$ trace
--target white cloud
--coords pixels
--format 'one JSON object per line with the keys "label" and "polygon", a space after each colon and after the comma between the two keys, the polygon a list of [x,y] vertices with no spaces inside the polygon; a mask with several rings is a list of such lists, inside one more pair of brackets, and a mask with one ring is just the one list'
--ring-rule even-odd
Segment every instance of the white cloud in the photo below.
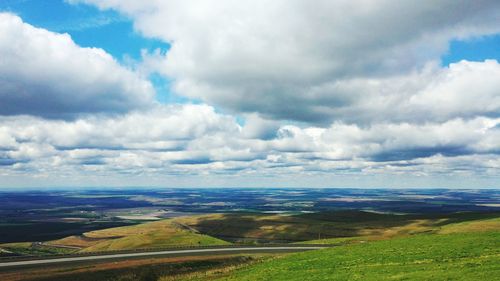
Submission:
{"label": "white cloud", "polygon": [[487,60],[483,62],[474,62],[462,61],[458,63],[451,64],[449,68],[433,73],[433,77],[427,77],[426,85],[424,89],[410,97],[405,109],[419,111],[424,115],[431,116],[435,119],[453,118],[459,116],[468,118],[476,116],[500,116],[500,78],[500,64],[494,60]]}
{"label": "white cloud", "polygon": [[136,112],[114,117],[88,117],[72,121],[47,120],[34,117],[0,117],[0,139],[2,146],[0,153],[1,173],[8,175],[23,173],[30,176],[41,174],[50,177],[77,175],[92,173],[113,178],[122,175],[147,175],[152,178],[173,175],[180,177],[192,177],[221,175],[248,176],[254,175],[283,176],[287,175],[299,179],[304,177],[333,174],[358,176],[381,175],[434,176],[455,171],[460,172],[461,176],[476,176],[495,178],[500,150],[500,119],[476,118],[470,120],[456,119],[442,123],[410,124],[381,123],[365,127],[352,124],[336,123],[327,128],[280,125],[271,135],[266,124],[264,134],[251,122],[242,127],[232,117],[218,113],[211,107],[204,105],[173,105],[158,107],[149,112]]}
{"label": "white cloud", "polygon": [[[267,118],[303,121],[328,124],[333,120],[362,123],[392,119],[405,121],[413,119],[433,121],[456,117],[487,116],[498,112],[497,72],[499,63],[489,62],[484,65],[461,63],[448,69],[440,69],[435,64],[446,51],[450,40],[471,38],[500,32],[497,20],[500,16],[500,2],[492,0],[471,1],[421,1],[417,3],[402,1],[314,1],[295,0],[261,1],[151,1],[79,0],[105,9],[113,8],[133,18],[135,28],[142,34],[169,42],[172,46],[165,55],[154,53],[145,58],[146,64],[174,80],[174,89],[180,94],[226,108],[237,113],[259,113]],[[437,94],[447,102],[444,109],[434,108]],[[465,83],[459,80],[467,75],[483,79],[470,78]],[[490,101],[495,98],[492,105],[485,106],[484,101]],[[483,73],[487,71],[494,71],[487,75]],[[451,80],[447,76],[458,77]],[[448,101],[457,96],[461,98]]]}
{"label": "white cloud", "polygon": [[7,13],[0,13],[0,115],[6,115],[27,114],[55,118],[64,118],[73,117],[81,113],[117,113],[126,112],[132,109],[144,108],[152,105],[154,101],[154,91],[150,82],[140,77],[135,73],[119,65],[111,56],[101,49],[93,48],[83,48],[76,45],[68,34],[59,34],[35,27],[23,22],[20,17]]}
{"label": "white cloud", "polygon": [[243,128],[242,135],[248,138],[261,139],[270,139],[276,137],[276,133],[278,128],[280,127],[280,123],[276,121],[263,119],[259,115],[255,114],[249,114],[245,116],[245,124]]}
{"label": "white cloud", "polygon": [[50,121],[33,117],[11,117],[0,119],[0,132],[4,132],[5,137],[8,141],[12,137],[22,142],[48,143],[61,149],[91,148],[114,149],[176,149],[176,146],[188,140],[195,139],[209,133],[221,131],[229,133],[240,130],[236,123],[232,123],[232,118],[216,114],[213,108],[205,105],[173,105],[169,106],[158,106],[148,111],[140,112],[133,112],[120,116],[112,117],[92,116],[72,121]]}
{"label": "white cloud", "polygon": [[[228,179],[223,185],[242,185],[246,182],[306,184],[328,186],[332,175],[354,182],[361,177],[370,185],[399,182],[407,179],[428,178],[434,184],[447,177],[451,183],[472,182],[497,183],[500,169],[500,63],[492,59],[481,62],[462,61],[443,68],[438,61],[452,39],[467,39],[500,32],[496,19],[500,16],[499,1],[378,1],[306,1],[302,0],[252,1],[187,1],[73,0],[120,11],[132,19],[136,30],[146,36],[158,38],[171,44],[170,50],[145,53],[137,73],[123,68],[102,50],[77,47],[69,36],[34,28],[9,13],[0,16],[0,52],[0,89],[0,102],[10,106],[0,108],[0,175],[5,179],[17,176],[78,179],[85,183],[93,178],[111,180],[130,175],[125,183],[141,181],[146,185],[155,179],[187,180],[198,177],[197,185],[205,185],[215,179]],[[152,85],[140,76],[156,71],[170,78],[175,92],[208,104],[160,105],[154,103]],[[120,111],[122,115],[94,114]],[[242,123],[231,113],[245,118]],[[158,180],[159,186],[172,183]]]}

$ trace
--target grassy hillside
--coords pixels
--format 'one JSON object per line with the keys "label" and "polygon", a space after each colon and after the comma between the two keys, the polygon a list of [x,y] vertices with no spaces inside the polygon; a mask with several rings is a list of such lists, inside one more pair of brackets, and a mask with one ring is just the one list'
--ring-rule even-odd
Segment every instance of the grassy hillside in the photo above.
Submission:
{"label": "grassy hillside", "polygon": [[472,232],[500,231],[500,217],[489,219],[482,219],[467,221],[446,225],[442,227],[438,230],[438,233],[443,234],[453,233]]}
{"label": "grassy hillside", "polygon": [[463,222],[496,218],[500,217],[499,213],[466,213],[431,215],[407,215],[383,214],[360,211],[337,211],[291,216],[256,214],[218,214],[179,218],[174,220],[188,226],[202,233],[228,241],[239,242],[296,242],[323,239],[345,240],[345,238],[360,237],[364,239],[386,239],[401,236],[438,231],[447,225]]}
{"label": "grassy hillside", "polygon": [[158,221],[131,226],[113,228],[89,232],[80,237],[71,237],[54,241],[48,244],[75,246],[83,246],[82,252],[104,251],[134,249],[159,247],[182,246],[224,245],[229,243],[225,241],[205,235],[197,233],[194,231],[172,222],[171,220]]}
{"label": "grassy hillside", "polygon": [[[485,214],[469,213],[459,213],[436,216],[407,216],[399,217],[408,219],[406,224],[397,223],[385,229],[369,230],[361,228],[358,234],[371,233],[370,235],[360,235],[349,237],[341,237],[301,242],[302,243],[316,243],[335,244],[340,246],[323,250],[280,256],[235,270],[208,277],[203,275],[189,276],[177,280],[288,280],[418,280],[500,280],[500,228],[500,216],[496,213]],[[342,222],[343,218],[335,217],[330,214],[317,214],[312,217],[320,217],[324,220]],[[366,221],[368,226],[373,226],[379,217],[375,215]],[[357,223],[366,219],[354,216],[352,222]]]}
{"label": "grassy hillside", "polygon": [[407,237],[349,245],[328,249],[295,254],[254,265],[235,272],[230,276],[219,280],[321,280],[500,280],[500,232],[496,231],[490,232],[441,234],[424,234]]}
{"label": "grassy hillside", "polygon": [[26,255],[35,256],[39,256],[59,254],[69,254],[75,252],[75,250],[66,248],[53,247],[46,245],[39,245],[28,242],[20,242],[18,243],[12,243],[0,244],[1,248],[0,247],[0,252],[5,252],[9,254],[8,256]]}
{"label": "grassy hillside", "polygon": [[[137,225],[111,228],[107,229],[88,232],[80,236],[71,236],[61,239],[46,242],[42,244],[38,243],[20,243],[0,244],[0,248],[22,255],[45,255],[78,252],[93,252],[136,249],[184,246],[226,245],[231,243],[203,234],[197,233],[197,231],[169,220],[150,222]],[[72,247],[71,249],[63,247]]]}
{"label": "grassy hillside", "polygon": [[[499,213],[466,213],[435,215],[406,215],[382,214],[359,211],[338,211],[290,216],[258,214],[216,214],[176,218],[130,226],[118,227],[88,232],[78,236],[71,236],[61,239],[47,242],[40,246],[32,247],[31,243],[22,244],[18,247],[3,247],[21,254],[31,253],[42,254],[64,251],[76,251],[59,248],[49,248],[63,246],[78,247],[84,252],[120,250],[146,248],[178,246],[221,245],[228,244],[228,241],[248,243],[261,242],[292,242],[311,243],[344,244],[406,236],[422,233],[450,233],[478,229],[498,229],[500,224]],[[27,245],[25,250],[22,245]]]}

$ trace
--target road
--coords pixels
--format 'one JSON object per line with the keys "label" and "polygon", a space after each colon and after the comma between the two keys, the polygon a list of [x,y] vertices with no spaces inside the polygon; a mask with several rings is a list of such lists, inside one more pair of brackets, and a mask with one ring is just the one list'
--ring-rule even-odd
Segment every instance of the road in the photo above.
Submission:
{"label": "road", "polygon": [[169,256],[173,257],[182,256],[190,256],[205,255],[227,253],[239,254],[240,253],[263,253],[286,252],[313,250],[319,249],[327,247],[319,246],[270,246],[266,247],[237,247],[223,248],[201,249],[169,250],[153,252],[125,253],[89,256],[73,257],[34,260],[7,262],[0,263],[0,268],[18,267],[40,265],[89,261],[112,259],[125,259],[127,258]]}

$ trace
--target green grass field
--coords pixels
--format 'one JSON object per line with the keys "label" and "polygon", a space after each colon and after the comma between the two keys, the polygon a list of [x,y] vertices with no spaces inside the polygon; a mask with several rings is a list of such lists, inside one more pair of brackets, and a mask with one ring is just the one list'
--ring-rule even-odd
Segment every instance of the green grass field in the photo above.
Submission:
{"label": "green grass field", "polygon": [[245,268],[232,273],[229,277],[225,277],[217,280],[298,280],[302,281],[307,280],[465,280],[500,280],[500,231],[488,232],[441,234],[422,234],[409,237],[347,245],[329,249],[300,253],[278,258]]}
{"label": "green grass field", "polygon": [[34,245],[29,242],[21,242],[19,243],[9,243],[0,245],[3,248],[0,248],[1,251],[7,251],[12,254],[16,255],[39,256],[51,255],[64,254],[68,254],[76,252],[72,249],[53,247],[46,245]]}
{"label": "green grass field", "polygon": [[[500,217],[496,214],[461,213],[448,215],[448,218],[440,217],[416,218],[407,224],[398,224],[388,227],[383,231],[363,231],[359,233],[371,233],[366,235],[306,241],[300,243],[333,244],[340,246],[328,249],[280,256],[251,265],[213,275],[202,275],[188,276],[175,280],[224,280],[228,281],[243,280],[301,280],[411,280],[500,280]],[[354,218],[353,223],[358,224],[363,218]],[[367,226],[373,225],[373,216]]]}

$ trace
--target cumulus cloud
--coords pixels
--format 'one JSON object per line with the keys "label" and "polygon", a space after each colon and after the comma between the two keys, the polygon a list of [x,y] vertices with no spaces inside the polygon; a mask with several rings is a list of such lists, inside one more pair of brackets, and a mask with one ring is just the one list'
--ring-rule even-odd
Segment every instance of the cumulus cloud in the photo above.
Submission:
{"label": "cumulus cloud", "polygon": [[8,13],[0,13],[0,115],[16,115],[23,114],[40,116],[52,118],[71,118],[83,113],[122,113],[133,109],[144,108],[152,105],[154,101],[154,90],[150,82],[122,66],[103,50],[96,48],[83,48],[74,43],[68,34],[60,34],[34,27],[24,22],[18,16]]}
{"label": "cumulus cloud", "polygon": [[55,120],[49,121],[34,117],[5,117],[1,119],[0,127],[5,139],[7,144],[12,143],[12,139],[23,142],[30,142],[49,143],[55,147],[64,150],[87,148],[98,148],[111,150],[132,149],[168,150],[175,149],[175,144],[200,137],[207,133],[214,133],[222,130],[226,132],[237,131],[239,127],[234,123],[232,118],[216,114],[213,108],[205,105],[167,105],[165,106],[158,106],[148,111],[140,112],[133,112],[120,116],[110,117],[90,116],[72,121]]}
{"label": "cumulus cloud", "polygon": [[[135,72],[125,69],[102,50],[78,47],[69,36],[35,28],[9,13],[0,15],[0,55],[0,87],[0,174],[4,178],[26,175],[73,178],[85,175],[84,183],[96,175],[105,180],[133,174],[129,179],[146,177],[142,184],[167,175],[176,180],[201,176],[202,180],[193,185],[207,185],[212,178],[234,177],[221,185],[242,185],[240,178],[265,184],[288,179],[294,185],[320,179],[320,185],[339,185],[325,180],[329,175],[344,176],[349,182],[361,177],[369,181],[379,176],[386,177],[381,184],[418,177],[433,178],[432,185],[447,177],[457,182],[484,179],[486,183],[498,182],[500,162],[500,63],[495,60],[473,62],[464,60],[445,66],[440,66],[439,59],[452,39],[465,40],[499,32],[500,5],[498,1],[380,1],[306,1],[302,0],[252,1],[197,1],[69,0],[96,5],[102,9],[116,9],[132,19],[137,32],[170,43],[169,51],[143,52],[143,62],[137,68],[143,75],[158,72],[172,81],[172,92],[206,103],[160,105],[154,103],[151,84]],[[121,112],[121,115],[90,114],[102,112]]]}
{"label": "cumulus cloud", "polygon": [[[442,123],[408,124],[381,123],[366,127],[353,124],[335,123],[328,127],[301,127],[294,125],[280,125],[271,130],[266,121],[258,120],[240,126],[233,117],[216,112],[212,107],[204,105],[172,105],[158,107],[149,112],[135,112],[113,117],[88,117],[72,121],[48,120],[35,117],[0,117],[0,169],[5,176],[29,170],[29,174],[67,175],[89,172],[115,177],[120,174],[153,176],[172,175],[183,177],[202,175],[287,175],[298,178],[331,173],[343,175],[375,175],[379,173],[409,175],[433,175],[457,170],[464,175],[481,175],[491,177],[498,175],[500,147],[500,119],[480,117],[469,120],[456,119]],[[263,123],[263,129],[257,129]]]}
{"label": "cumulus cloud", "polygon": [[271,139],[276,137],[276,133],[279,127],[280,127],[280,123],[276,121],[261,118],[258,114],[249,114],[245,116],[245,124],[243,128],[242,135],[248,138],[259,139]]}
{"label": "cumulus cloud", "polygon": [[[485,66],[462,64],[441,70],[436,64],[452,39],[466,39],[500,32],[497,20],[500,16],[500,3],[492,0],[470,1],[397,1],[305,1],[301,0],[236,2],[232,1],[148,1],[78,0],[104,9],[113,8],[133,18],[137,30],[146,36],[158,38],[172,44],[167,54],[153,53],[147,64],[174,80],[174,89],[180,94],[226,108],[237,113],[259,113],[267,118],[302,121],[327,124],[338,120],[361,123],[372,122],[373,118],[405,121],[415,118],[430,121],[473,115],[489,116],[498,109],[497,80],[493,74],[498,72],[498,63],[488,62]],[[447,78],[462,75],[483,76],[486,67],[494,72],[479,81],[472,78],[467,82]],[[443,111],[433,109],[437,94],[448,103]],[[495,97],[494,105],[485,106],[483,101]],[[462,97],[451,102],[447,98],[452,96]],[[405,105],[405,112],[396,110]]]}

